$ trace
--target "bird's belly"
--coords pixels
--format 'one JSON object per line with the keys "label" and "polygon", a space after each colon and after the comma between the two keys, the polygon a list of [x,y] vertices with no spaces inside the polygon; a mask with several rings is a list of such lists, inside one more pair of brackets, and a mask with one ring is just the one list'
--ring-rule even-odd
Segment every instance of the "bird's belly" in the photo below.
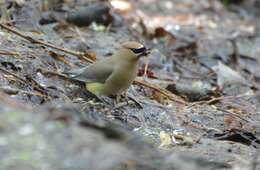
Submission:
{"label": "bird's belly", "polygon": [[110,93],[112,94],[116,94],[120,93],[124,91],[131,85],[135,78],[137,73],[137,71],[133,71],[129,70],[127,72],[123,70],[117,70],[114,75],[110,77],[108,81],[105,83],[109,89]]}

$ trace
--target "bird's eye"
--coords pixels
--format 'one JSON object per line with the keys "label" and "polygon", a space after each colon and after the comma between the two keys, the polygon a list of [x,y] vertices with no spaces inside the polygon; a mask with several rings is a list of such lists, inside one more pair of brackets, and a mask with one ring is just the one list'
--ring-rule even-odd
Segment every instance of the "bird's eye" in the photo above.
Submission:
{"label": "bird's eye", "polygon": [[140,47],[142,48],[130,48],[130,50],[136,54],[138,54],[142,53],[146,51],[146,48],[144,47]]}

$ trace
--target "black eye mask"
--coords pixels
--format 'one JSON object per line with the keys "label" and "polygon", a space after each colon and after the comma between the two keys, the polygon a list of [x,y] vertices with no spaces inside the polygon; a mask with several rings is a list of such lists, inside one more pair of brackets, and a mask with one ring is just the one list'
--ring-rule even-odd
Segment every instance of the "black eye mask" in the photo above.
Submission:
{"label": "black eye mask", "polygon": [[136,54],[144,53],[147,49],[144,47],[140,47],[142,48],[130,48],[130,50]]}

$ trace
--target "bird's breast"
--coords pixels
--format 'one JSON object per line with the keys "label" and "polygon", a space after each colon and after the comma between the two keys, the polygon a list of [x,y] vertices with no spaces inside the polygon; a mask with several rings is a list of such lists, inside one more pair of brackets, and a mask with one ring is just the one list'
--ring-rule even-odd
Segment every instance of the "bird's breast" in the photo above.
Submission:
{"label": "bird's breast", "polygon": [[125,65],[115,68],[115,69],[113,73],[109,79],[105,83],[110,90],[113,94],[117,94],[122,92],[124,91],[131,85],[135,78],[137,74],[137,66],[135,65]]}

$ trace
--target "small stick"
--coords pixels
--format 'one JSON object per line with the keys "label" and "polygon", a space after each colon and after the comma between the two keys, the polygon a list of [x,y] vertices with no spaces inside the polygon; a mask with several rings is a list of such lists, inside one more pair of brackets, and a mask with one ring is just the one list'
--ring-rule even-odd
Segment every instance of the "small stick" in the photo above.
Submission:
{"label": "small stick", "polygon": [[[10,75],[11,75],[23,83],[27,85],[27,84],[26,80],[18,75],[7,70],[0,67],[0,70]],[[35,90],[36,90],[40,92],[42,92],[42,90],[37,86],[35,86]],[[48,97],[48,95],[45,95],[45,97]]]}
{"label": "small stick", "polygon": [[0,55],[8,55],[15,56],[19,56],[21,55],[17,52],[1,51],[0,50]]}
{"label": "small stick", "polygon": [[61,73],[59,73],[55,71],[48,70],[41,68],[40,71],[44,74],[50,74],[55,75],[61,77],[65,79],[69,79],[70,78],[66,75]]}
{"label": "small stick", "polygon": [[16,94],[20,92],[21,93],[33,96],[37,96],[45,98],[46,96],[37,92],[37,93],[26,91],[18,89],[6,87],[0,87],[0,91],[1,90],[6,93],[9,94]]}
{"label": "small stick", "polygon": [[57,54],[51,51],[49,52],[50,54],[50,56],[57,60],[58,60],[71,67],[75,67],[76,66],[67,60],[66,59],[64,56],[60,55]]}
{"label": "small stick", "polygon": [[242,120],[243,120],[248,123],[249,121],[250,123],[250,121],[235,113],[231,111],[224,109],[223,109],[219,107],[217,107],[217,110],[228,113],[229,114],[233,115],[237,117]]}
{"label": "small stick", "polygon": [[150,84],[147,83],[143,81],[139,80],[135,80],[134,83],[135,84],[145,87],[152,89],[160,93],[169,99],[173,101],[178,102],[178,103],[187,105],[187,104],[184,100],[178,99],[176,99],[178,98],[174,96],[174,94],[165,89],[163,89],[157,86]]}
{"label": "small stick", "polygon": [[149,59],[147,57],[145,64],[144,70],[143,77],[147,77],[148,75],[147,74],[149,62]]}
{"label": "small stick", "polygon": [[224,96],[213,98],[207,101],[202,100],[204,101],[193,102],[190,106],[193,106],[197,104],[211,104],[218,101],[228,99],[234,99],[246,97],[250,97],[260,95],[260,94],[240,94],[242,95],[232,96]]}
{"label": "small stick", "polygon": [[24,83],[26,83],[26,80],[16,74],[9,71],[0,67],[0,70],[10,75],[11,75]]}
{"label": "small stick", "polygon": [[60,51],[76,56],[87,61],[91,63],[93,63],[93,60],[86,57],[86,54],[82,52],[79,52],[67,49],[60,47],[58,47],[52,44],[39,40],[33,38],[20,32],[19,31],[8,26],[2,23],[0,23],[0,27],[1,27],[21,37],[31,42],[31,43],[43,45]]}

